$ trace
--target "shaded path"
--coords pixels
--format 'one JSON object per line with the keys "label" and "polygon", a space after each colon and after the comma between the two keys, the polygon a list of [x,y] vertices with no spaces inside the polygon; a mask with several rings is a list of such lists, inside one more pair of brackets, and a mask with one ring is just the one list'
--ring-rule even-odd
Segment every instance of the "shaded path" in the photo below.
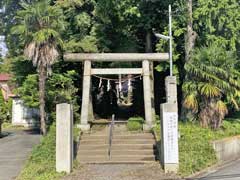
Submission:
{"label": "shaded path", "polygon": [[38,132],[29,130],[17,130],[13,131],[8,131],[9,135],[5,137],[0,139],[0,180],[11,180],[16,178],[16,177],[20,172],[32,149],[32,147],[40,142],[40,136]]}

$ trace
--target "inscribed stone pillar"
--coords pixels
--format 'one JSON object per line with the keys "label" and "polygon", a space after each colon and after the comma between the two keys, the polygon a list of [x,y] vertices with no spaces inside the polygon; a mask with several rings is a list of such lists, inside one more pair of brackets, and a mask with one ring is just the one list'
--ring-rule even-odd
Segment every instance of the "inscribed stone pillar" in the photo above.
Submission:
{"label": "inscribed stone pillar", "polygon": [[165,83],[166,93],[167,103],[161,104],[160,114],[161,118],[161,160],[164,167],[165,172],[172,172],[177,173],[179,166],[179,162],[178,141],[178,115],[177,94],[177,90],[176,77],[174,76],[169,76],[165,78]]}
{"label": "inscribed stone pillar", "polygon": [[70,173],[72,169],[73,161],[73,129],[72,131],[73,125],[73,110],[71,105],[66,103],[62,103],[64,104],[57,104],[56,111],[56,171],[59,172],[65,172]]}
{"label": "inscribed stone pillar", "polygon": [[90,96],[91,78],[91,61],[89,60],[85,60],[84,63],[84,70],[83,79],[82,100],[81,115],[81,119],[80,126],[79,126],[82,131],[86,131],[90,130],[90,125],[88,124],[89,116],[89,110]]}
{"label": "inscribed stone pillar", "polygon": [[169,173],[170,172],[177,173],[178,171],[179,165],[179,161],[178,140],[178,117],[177,104],[175,103],[163,103],[165,104],[161,104],[161,110],[160,108],[161,116],[161,162],[164,168],[165,173]]}
{"label": "inscribed stone pillar", "polygon": [[152,122],[152,114],[151,97],[151,88],[150,71],[150,67],[149,62],[148,60],[144,60],[142,63],[143,73],[143,81],[144,95],[144,99],[145,117],[145,123],[143,127],[143,129],[147,131],[151,129],[153,125]]}

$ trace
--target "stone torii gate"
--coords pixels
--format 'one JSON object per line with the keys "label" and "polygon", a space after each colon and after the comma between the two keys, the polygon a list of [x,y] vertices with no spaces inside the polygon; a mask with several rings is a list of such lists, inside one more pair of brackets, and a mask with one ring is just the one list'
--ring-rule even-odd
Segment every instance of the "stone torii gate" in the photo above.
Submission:
{"label": "stone torii gate", "polygon": [[[82,99],[81,116],[81,120],[80,129],[87,132],[90,128],[89,122],[89,109],[90,97],[91,79],[91,75],[111,75],[116,74],[114,75],[127,74],[142,74],[143,76],[144,99],[145,119],[144,130],[150,130],[153,125],[152,119],[153,120],[151,108],[151,103],[152,105],[151,98],[150,65],[150,61],[166,61],[170,58],[168,53],[68,53],[64,55],[64,60],[68,62],[84,62],[83,85]],[[125,62],[142,62],[142,68],[92,68],[91,66],[92,62],[114,62],[112,61]]]}

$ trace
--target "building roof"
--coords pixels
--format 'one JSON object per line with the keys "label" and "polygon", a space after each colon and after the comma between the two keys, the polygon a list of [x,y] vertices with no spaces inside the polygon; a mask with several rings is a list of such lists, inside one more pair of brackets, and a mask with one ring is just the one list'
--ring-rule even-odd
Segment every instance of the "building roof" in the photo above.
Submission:
{"label": "building roof", "polygon": [[0,81],[9,81],[11,77],[10,74],[0,74]]}

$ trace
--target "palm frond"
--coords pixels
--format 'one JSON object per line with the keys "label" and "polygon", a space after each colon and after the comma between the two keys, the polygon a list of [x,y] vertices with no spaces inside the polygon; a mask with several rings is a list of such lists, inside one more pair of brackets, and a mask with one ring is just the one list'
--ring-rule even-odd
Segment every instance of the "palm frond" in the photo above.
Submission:
{"label": "palm frond", "polygon": [[219,88],[212,84],[208,83],[201,83],[199,86],[199,88],[200,94],[209,98],[216,97],[220,97],[221,95],[221,90]]}
{"label": "palm frond", "polygon": [[222,115],[224,117],[228,112],[228,110],[226,105],[223,101],[219,100],[220,101],[217,101],[216,105],[216,109],[218,113]]}
{"label": "palm frond", "polygon": [[187,95],[184,99],[184,104],[183,102],[184,107],[188,108],[186,109],[190,109],[194,112],[197,112],[198,110],[198,101],[195,94],[191,94]]}

